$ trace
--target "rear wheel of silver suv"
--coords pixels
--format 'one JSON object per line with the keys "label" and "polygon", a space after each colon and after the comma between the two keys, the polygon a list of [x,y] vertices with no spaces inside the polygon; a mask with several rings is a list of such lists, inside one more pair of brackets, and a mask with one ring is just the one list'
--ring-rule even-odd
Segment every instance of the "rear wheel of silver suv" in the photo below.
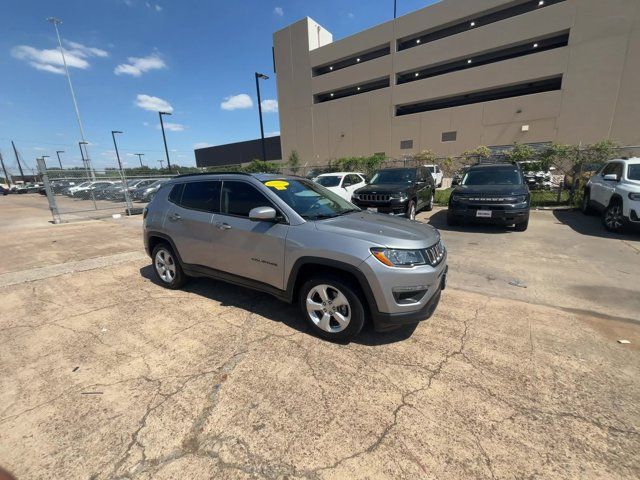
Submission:
{"label": "rear wheel of silver suv", "polygon": [[300,291],[300,310],[309,323],[313,331],[320,337],[333,341],[348,341],[355,337],[361,330],[364,324],[364,307],[356,288],[340,279],[328,275],[315,277],[306,281]]}
{"label": "rear wheel of silver suv", "polygon": [[177,289],[183,286],[187,279],[174,252],[168,245],[161,243],[154,248],[152,254],[153,266],[156,277],[160,284],[166,288],[173,289]]}

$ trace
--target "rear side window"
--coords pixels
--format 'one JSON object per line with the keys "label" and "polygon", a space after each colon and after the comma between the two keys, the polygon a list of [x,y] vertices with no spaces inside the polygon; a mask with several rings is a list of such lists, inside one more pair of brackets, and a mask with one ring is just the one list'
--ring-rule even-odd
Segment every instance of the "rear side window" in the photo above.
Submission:
{"label": "rear side window", "polygon": [[206,212],[215,213],[219,212],[221,182],[217,181],[201,181],[199,182],[191,182],[184,184],[184,186],[180,203],[182,207]]}
{"label": "rear side window", "polygon": [[237,216],[248,217],[251,209],[264,206],[272,206],[272,203],[260,192],[254,187],[248,183],[236,181],[225,181],[222,190],[222,213]]}
{"label": "rear side window", "polygon": [[181,200],[182,193],[184,184],[176,184],[178,185],[174,185],[169,195],[168,200],[171,202],[179,205]]}

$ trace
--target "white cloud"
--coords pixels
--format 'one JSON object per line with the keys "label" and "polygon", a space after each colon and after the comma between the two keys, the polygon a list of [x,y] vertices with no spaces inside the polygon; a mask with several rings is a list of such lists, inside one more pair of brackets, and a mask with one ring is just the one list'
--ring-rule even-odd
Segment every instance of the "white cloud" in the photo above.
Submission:
{"label": "white cloud", "polygon": [[159,5],[155,4],[157,5],[154,6],[155,10],[159,12],[163,10],[163,7]]}
{"label": "white cloud", "polygon": [[207,142],[198,142],[193,145],[194,150],[195,149],[198,149],[210,147],[211,145]]}
{"label": "white cloud", "polygon": [[253,107],[253,102],[250,96],[246,94],[242,93],[243,94],[234,95],[226,97],[224,101],[220,105],[223,110],[227,110],[246,109]]}
{"label": "white cloud", "polygon": [[352,12],[348,12],[350,13],[347,13],[348,18],[352,19],[356,17],[355,16]]}
{"label": "white cloud", "polygon": [[[18,45],[11,49],[11,55],[15,58],[25,61],[34,68],[43,71],[59,74],[64,74],[64,63],[59,49],[38,49],[34,47],[26,45]],[[89,68],[90,64],[87,59],[93,57],[108,57],[109,53],[104,50],[92,47],[88,47],[77,42],[65,41],[66,47],[64,51],[66,61],[69,68],[76,68],[84,70]]]}
{"label": "white cloud", "polygon": [[282,7],[276,6],[273,11],[275,15],[282,16],[284,15],[284,11]]}
{"label": "white cloud", "polygon": [[[173,131],[175,132],[184,131],[185,127],[181,124],[169,122],[164,122],[163,121],[165,130]],[[157,125],[156,129],[161,129],[161,125]]]}
{"label": "white cloud", "polygon": [[266,99],[261,102],[262,111],[266,113],[278,112],[278,101],[273,99]]}
{"label": "white cloud", "polygon": [[169,113],[173,112],[173,108],[170,103],[165,100],[158,97],[148,95],[144,94],[138,94],[136,98],[135,104],[139,107],[146,110],[151,111],[164,111]]}
{"label": "white cloud", "polygon": [[118,65],[114,70],[114,74],[119,75],[124,74],[136,77],[140,77],[142,74],[152,70],[156,70],[166,68],[166,64],[162,58],[156,53],[153,53],[145,57],[128,57],[128,63]]}
{"label": "white cloud", "polygon": [[280,131],[272,131],[274,132],[269,132],[265,135],[268,137],[280,136]]}
{"label": "white cloud", "polygon": [[144,126],[149,126],[149,122],[146,122],[146,121],[141,124]]}

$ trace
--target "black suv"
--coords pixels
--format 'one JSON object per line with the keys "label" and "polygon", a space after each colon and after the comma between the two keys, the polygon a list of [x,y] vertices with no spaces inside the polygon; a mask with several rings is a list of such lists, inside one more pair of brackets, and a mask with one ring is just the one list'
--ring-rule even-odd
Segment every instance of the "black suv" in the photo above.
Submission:
{"label": "black suv", "polygon": [[395,168],[383,169],[376,172],[368,185],[355,191],[351,202],[363,209],[396,215],[404,215],[408,218],[415,219],[416,213],[423,209],[432,210],[434,202],[435,183],[429,171],[423,167],[415,167],[411,168]]}
{"label": "black suv", "polygon": [[530,193],[521,170],[517,164],[503,163],[499,164],[480,164],[470,167],[464,175],[460,184],[452,191],[449,202],[447,216],[448,225],[457,225],[464,221],[469,221],[507,225],[515,225],[516,231],[523,231],[527,229],[529,219],[530,203]]}

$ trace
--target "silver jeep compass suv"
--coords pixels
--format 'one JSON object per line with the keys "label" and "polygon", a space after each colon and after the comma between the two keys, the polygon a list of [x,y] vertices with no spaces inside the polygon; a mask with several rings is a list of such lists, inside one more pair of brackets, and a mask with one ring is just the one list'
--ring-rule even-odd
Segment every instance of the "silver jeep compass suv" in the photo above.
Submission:
{"label": "silver jeep compass suv", "polygon": [[367,317],[371,319],[377,332],[427,319],[434,311],[446,282],[446,251],[437,229],[423,223],[362,210],[316,183],[299,177],[258,174],[225,173],[180,176],[163,185],[144,212],[144,242],[159,281],[165,287],[174,289],[182,286],[188,277],[211,277],[269,293],[287,302],[298,302],[302,313],[318,336],[331,340],[344,341],[358,335]]}

